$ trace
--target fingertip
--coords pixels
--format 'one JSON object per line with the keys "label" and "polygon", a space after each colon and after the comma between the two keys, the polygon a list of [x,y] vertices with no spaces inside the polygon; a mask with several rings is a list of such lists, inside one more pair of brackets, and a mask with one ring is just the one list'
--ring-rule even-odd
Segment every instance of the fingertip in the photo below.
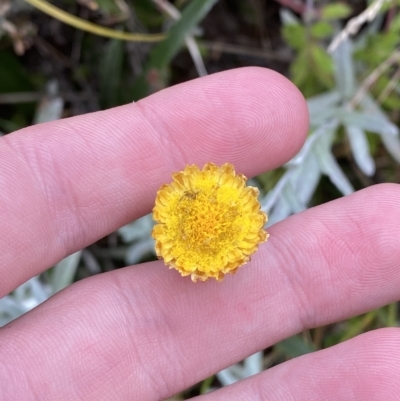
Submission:
{"label": "fingertip", "polygon": [[282,130],[282,134],[287,136],[289,143],[282,146],[289,146],[287,157],[291,158],[301,149],[306,139],[309,128],[309,113],[306,101],[299,89],[287,78],[281,74],[273,70],[260,67],[245,67],[243,72],[251,77],[252,85],[264,98],[265,105],[275,112],[275,117],[276,125]]}
{"label": "fingertip", "polygon": [[309,114],[306,100],[298,88],[287,78],[281,74],[271,69],[260,67],[245,67],[228,72],[236,77],[237,81],[241,83],[243,93],[251,95],[253,99],[253,103],[248,105],[259,109],[256,104],[258,101],[260,106],[264,108],[264,114],[267,109],[270,117],[272,111],[274,115],[274,128],[282,129],[284,134],[288,135],[292,141],[292,156],[300,149],[304,142],[308,132],[309,126]]}
{"label": "fingertip", "polygon": [[[200,164],[210,161],[217,163],[231,162],[242,172],[250,176],[277,167],[286,162],[300,150],[306,138],[309,124],[308,109],[304,98],[300,92],[287,78],[272,70],[259,67],[245,67],[217,73],[174,86],[143,99],[138,103],[148,120],[152,120],[159,132],[163,131],[175,150],[174,159],[176,164],[176,150],[187,159],[183,162]],[[188,149],[196,149],[196,157],[188,159]],[[187,104],[196,105],[188,110]]]}

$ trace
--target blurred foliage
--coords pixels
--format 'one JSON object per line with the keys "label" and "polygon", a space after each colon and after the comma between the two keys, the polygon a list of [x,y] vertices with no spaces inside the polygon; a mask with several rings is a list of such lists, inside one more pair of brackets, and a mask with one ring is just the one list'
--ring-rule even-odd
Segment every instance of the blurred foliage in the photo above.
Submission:
{"label": "blurred foliage", "polygon": [[305,24],[298,20],[294,23],[284,25],[282,29],[282,34],[287,43],[296,51],[296,55],[291,65],[291,74],[293,82],[301,89],[306,98],[317,94],[334,86],[333,66],[333,62],[325,47],[332,38],[333,34],[336,30],[338,20],[349,17],[352,13],[352,9],[349,5],[340,2],[323,5],[318,14]]}
{"label": "blurred foliage", "polygon": [[[386,16],[380,15],[371,27],[365,28],[356,38],[354,45],[354,60],[349,63],[355,76],[349,80],[354,86],[357,82],[364,86],[365,92],[370,92],[382,107],[381,117],[386,110],[394,120],[399,123],[400,91],[399,85],[400,73],[400,58],[387,68],[380,71],[381,66],[400,49],[400,11],[393,2],[390,6],[386,6]],[[338,19],[347,18],[352,14],[351,4],[331,3],[321,8],[319,15],[306,22],[292,16],[286,20],[291,21],[282,27],[282,34],[286,41],[296,52],[290,68],[292,79],[307,97],[335,89],[335,60],[328,53],[326,49],[334,33],[337,33]],[[370,330],[399,325],[398,302],[333,325],[316,328],[283,341],[274,347],[285,360],[316,350],[332,346]],[[323,179],[314,194],[313,199],[314,205],[327,201],[328,193],[333,192],[331,199],[340,196],[340,190],[330,185],[327,179]],[[381,142],[377,136],[368,134],[366,140],[367,152],[376,155],[381,152]],[[347,139],[340,130],[335,140],[335,148],[338,149],[346,145]],[[269,172],[259,177],[263,184],[266,176],[268,181],[275,176],[273,188],[283,175],[276,176],[276,172]],[[335,158],[342,161],[341,166],[346,169],[349,177],[348,161],[342,159],[338,151]],[[360,188],[373,182],[363,179],[356,186]],[[357,96],[355,88],[350,90],[350,100]],[[347,80],[349,74],[341,70]],[[360,143],[357,144],[356,152],[360,151]],[[385,181],[391,180],[387,174]],[[351,181],[356,182],[360,175]],[[355,102],[355,107],[360,106]],[[361,157],[365,160],[366,155]]]}
{"label": "blurred foliage", "polygon": [[[378,32],[367,35],[365,40],[355,54],[356,59],[362,62],[365,67],[364,77],[370,72],[375,69],[387,59],[389,55],[393,53],[400,48],[400,13],[397,13],[390,22],[386,24],[385,29]],[[395,81],[392,81],[393,75],[391,68],[381,73],[377,78],[372,89],[373,95],[378,98],[384,107],[389,110],[398,110],[400,107],[400,98],[398,88],[389,92],[385,95],[385,89],[392,82],[397,86],[400,76],[400,67],[397,66]]]}
{"label": "blurred foliage", "polygon": [[351,8],[343,3],[332,3],[321,8],[319,19],[315,18],[306,24],[299,22],[283,25],[282,34],[287,43],[296,51],[296,55],[291,65],[291,74],[293,82],[301,89],[306,98],[332,88],[334,84],[333,62],[326,50],[327,41],[331,39],[335,29],[335,24],[337,19],[347,17],[351,12]]}
{"label": "blurred foliage", "polygon": [[133,96],[135,100],[139,99],[154,91],[154,89],[158,90],[166,86],[167,76],[167,69],[172,59],[181,48],[186,35],[205,17],[217,0],[192,0],[183,11],[180,20],[173,25],[169,32],[167,39],[153,48],[149,55],[148,59],[143,68],[143,72],[137,79],[133,88]]}

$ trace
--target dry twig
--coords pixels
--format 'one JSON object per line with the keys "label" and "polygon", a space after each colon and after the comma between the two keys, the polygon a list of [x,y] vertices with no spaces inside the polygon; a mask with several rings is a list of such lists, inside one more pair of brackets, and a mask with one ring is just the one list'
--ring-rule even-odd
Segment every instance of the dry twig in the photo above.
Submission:
{"label": "dry twig", "polygon": [[390,80],[377,99],[378,103],[382,104],[385,100],[391,93],[396,87],[400,79],[400,66],[395,72]]}
{"label": "dry twig", "polygon": [[362,83],[360,87],[349,104],[350,107],[353,108],[357,106],[361,101],[371,87],[385,71],[393,65],[400,62],[400,49],[396,49],[391,55],[376,68],[370,73]]}
{"label": "dry twig", "polygon": [[356,34],[359,30],[362,25],[366,22],[370,22],[375,19],[380,10],[385,2],[390,0],[376,0],[359,15],[349,20],[345,27],[332,41],[328,48],[328,52],[331,53],[345,40],[350,36]]}

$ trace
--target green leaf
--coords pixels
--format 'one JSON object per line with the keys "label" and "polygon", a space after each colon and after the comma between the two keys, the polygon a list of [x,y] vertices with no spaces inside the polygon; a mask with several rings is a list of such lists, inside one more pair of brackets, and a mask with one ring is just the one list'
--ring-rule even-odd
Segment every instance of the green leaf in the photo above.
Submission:
{"label": "green leaf", "polygon": [[206,16],[213,6],[218,0],[193,0],[183,11],[180,19],[169,31],[167,39],[157,45],[151,53],[147,67],[147,69],[152,68],[160,69],[166,66],[178,52],[184,42],[185,36],[189,32]]}
{"label": "green leaf", "polygon": [[323,84],[327,87],[331,87],[333,84],[333,63],[332,59],[325,50],[321,47],[317,45],[313,45],[310,50],[311,51],[312,59],[314,64],[313,71],[317,79]]}
{"label": "green leaf", "polygon": [[282,30],[283,37],[290,46],[298,50],[304,48],[306,44],[306,31],[304,26],[299,24],[288,24],[290,25],[285,25]]}
{"label": "green leaf", "polygon": [[96,4],[97,3],[99,7],[99,11],[107,15],[117,15],[121,14],[121,9],[115,4],[117,3],[112,0],[96,0]]}
{"label": "green leaf", "polygon": [[383,101],[383,105],[388,108],[394,110],[400,110],[400,100],[397,94],[392,93]]}
{"label": "green leaf", "polygon": [[51,287],[55,293],[66,287],[72,283],[76,273],[81,257],[82,251],[79,251],[73,254],[72,254],[65,258],[52,268],[52,273],[50,281]]}
{"label": "green leaf", "polygon": [[[22,59],[15,56],[13,52],[4,49],[0,51],[0,93],[7,93],[28,92],[32,91],[41,86],[41,77],[32,72],[28,72],[24,67]],[[10,105],[0,104],[0,129],[6,132],[10,132],[23,127],[30,123],[35,111],[35,103],[29,103]]]}
{"label": "green leaf", "polygon": [[293,358],[309,353],[316,351],[314,344],[306,340],[299,335],[297,335],[286,339],[275,345],[276,350],[277,349],[287,357]]}
{"label": "green leaf", "polygon": [[146,25],[150,27],[157,27],[161,26],[165,18],[163,14],[156,8],[155,3],[151,0],[136,0],[134,4],[134,9],[137,16],[140,21]]}
{"label": "green leaf", "polygon": [[101,59],[99,64],[100,74],[100,101],[105,108],[118,105],[120,103],[119,99],[121,99],[120,92],[120,86],[124,54],[123,50],[124,48],[124,43],[119,40],[110,40],[105,47],[102,59]]}
{"label": "green leaf", "polygon": [[180,49],[184,41],[185,37],[208,13],[218,0],[192,0],[184,9],[179,20],[170,30],[166,39],[153,48],[150,54],[148,62],[145,65],[144,70],[140,77],[137,79],[133,88],[133,97],[136,99],[146,96],[149,92],[151,80],[157,88],[159,80],[165,75],[165,70],[170,62]]}
{"label": "green leaf", "polygon": [[390,31],[398,33],[400,32],[400,13],[394,17],[390,25]]}
{"label": "green leaf", "polygon": [[352,319],[349,319],[346,329],[339,341],[340,342],[346,341],[368,330],[367,329],[373,322],[376,318],[379,310],[375,310],[368,313],[362,316],[358,316]]}
{"label": "green leaf", "polygon": [[342,19],[347,17],[351,14],[352,10],[347,4],[341,3],[334,3],[326,5],[322,8],[321,13],[321,17],[323,20],[327,20]]}
{"label": "green leaf", "polygon": [[301,88],[303,83],[305,82],[310,72],[309,67],[308,58],[308,54],[307,50],[302,50],[298,55],[291,65],[291,72],[293,83],[297,86]]}
{"label": "green leaf", "polygon": [[333,32],[333,28],[331,24],[325,21],[319,21],[312,25],[310,31],[312,36],[316,39],[323,39],[332,36]]}
{"label": "green leaf", "polygon": [[27,70],[25,70],[22,63],[13,53],[4,50],[1,52],[0,73],[0,93],[15,92],[26,91],[30,91],[34,89],[34,86],[31,79],[32,74],[29,74]]}
{"label": "green leaf", "polygon": [[363,112],[343,110],[337,112],[337,116],[341,122],[345,125],[352,125],[364,130],[375,133],[383,135],[387,135],[395,137],[398,135],[399,131],[398,127],[393,123],[389,120],[383,117],[379,114],[368,111]]}

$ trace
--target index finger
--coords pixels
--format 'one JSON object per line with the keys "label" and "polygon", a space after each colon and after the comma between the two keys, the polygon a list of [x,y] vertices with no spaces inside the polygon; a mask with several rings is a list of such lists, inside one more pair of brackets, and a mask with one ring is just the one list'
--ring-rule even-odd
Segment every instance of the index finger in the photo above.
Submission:
{"label": "index finger", "polygon": [[296,153],[303,143],[308,126],[308,113],[303,97],[287,79],[272,71],[259,68],[246,68],[213,75],[167,89],[136,103],[100,112],[27,128],[2,138],[0,142],[0,187],[6,190],[1,191],[0,210],[2,249],[9,250],[0,255],[0,296],[75,251],[91,243],[150,210],[159,184],[169,180],[171,171],[180,170],[186,164],[201,164],[210,161],[220,164],[231,161],[239,172],[251,176],[284,163]]}

